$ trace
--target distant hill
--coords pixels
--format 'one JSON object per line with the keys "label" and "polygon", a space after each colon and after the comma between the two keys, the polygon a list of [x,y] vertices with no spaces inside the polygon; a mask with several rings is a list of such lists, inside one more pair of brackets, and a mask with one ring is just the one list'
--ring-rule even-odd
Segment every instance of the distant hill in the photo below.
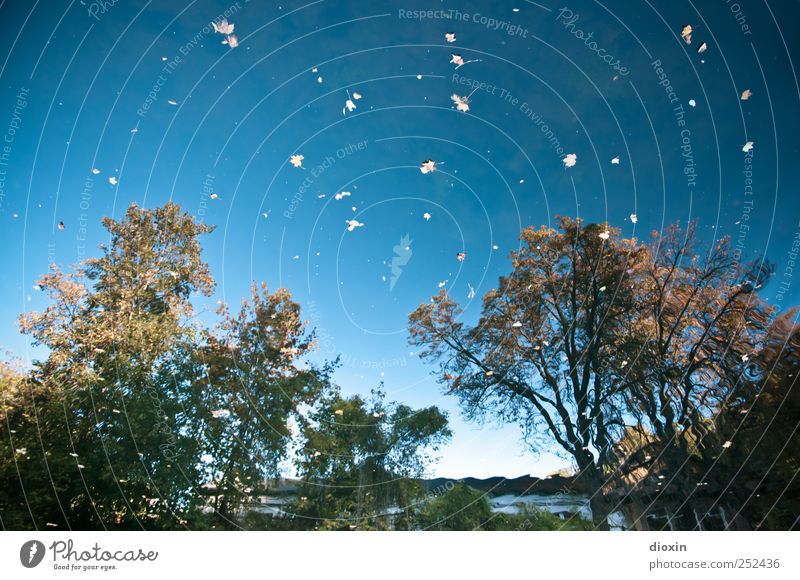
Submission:
{"label": "distant hill", "polygon": [[[425,479],[421,481],[426,491],[438,494],[452,487],[456,482],[461,482],[475,489],[492,497],[507,495],[513,495],[522,496],[532,494],[582,493],[587,492],[581,481],[573,477],[566,477],[556,475],[543,478],[538,478],[530,476],[523,476],[516,478],[492,477],[484,479],[469,477],[460,479],[442,478]],[[276,495],[292,495],[298,492],[302,483],[299,479],[286,479],[270,482],[269,487],[272,493]]]}
{"label": "distant hill", "polygon": [[580,493],[586,491],[580,481],[573,477],[564,477],[556,475],[543,478],[538,478],[530,476],[523,476],[516,478],[492,477],[483,479],[468,477],[457,480],[446,478],[436,478],[428,480],[423,480],[428,491],[433,492],[450,487],[455,483],[459,481],[475,489],[491,496],[512,495],[519,496],[533,494]]}

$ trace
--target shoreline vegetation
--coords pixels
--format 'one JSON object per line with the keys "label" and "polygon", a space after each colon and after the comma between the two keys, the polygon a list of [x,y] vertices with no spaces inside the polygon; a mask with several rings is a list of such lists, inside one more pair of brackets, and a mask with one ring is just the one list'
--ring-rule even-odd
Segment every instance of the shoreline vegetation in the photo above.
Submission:
{"label": "shoreline vegetation", "polygon": [[[447,414],[437,407],[414,408],[387,399],[381,384],[368,395],[345,396],[332,378],[339,358],[315,366],[306,359],[320,340],[287,289],[254,284],[238,311],[221,304],[210,327],[197,324],[192,296],[212,297],[216,283],[201,255],[201,238],[213,230],[170,203],[150,210],[132,204],[121,220],[103,219],[110,241],[69,273],[54,266],[35,286],[50,297],[46,309],[21,315],[19,329],[47,352],[28,369],[14,361],[0,362],[0,523],[4,530],[196,529],[445,530],[652,530],[793,529],[800,509],[798,446],[800,338],[795,309],[780,313],[759,295],[774,273],[766,260],[744,263],[726,238],[707,248],[692,225],[668,227],[645,241],[624,238],[614,226],[560,217],[556,227],[525,228],[519,249],[511,253],[511,270],[483,298],[483,312],[472,326],[461,319],[461,307],[443,290],[409,315],[409,339],[435,374],[444,394],[457,399],[466,420],[515,424],[530,451],[555,448],[572,461],[574,471],[542,478],[425,479],[433,460],[451,437]],[[538,495],[585,499],[590,509],[545,508],[524,499]],[[299,477],[289,485],[284,478],[287,462]]]}

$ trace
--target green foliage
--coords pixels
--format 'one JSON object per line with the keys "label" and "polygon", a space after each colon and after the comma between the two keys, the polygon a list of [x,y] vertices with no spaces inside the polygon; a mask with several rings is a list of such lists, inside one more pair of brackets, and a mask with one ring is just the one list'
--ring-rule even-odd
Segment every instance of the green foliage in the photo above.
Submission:
{"label": "green foliage", "polygon": [[483,493],[459,482],[440,494],[424,497],[418,502],[415,517],[417,529],[436,531],[471,531],[475,530],[494,531],[530,531],[593,530],[595,525],[591,522],[576,516],[563,520],[551,513],[531,506],[521,501],[515,508],[515,513],[492,513],[488,497]]}
{"label": "green foliage", "polygon": [[[4,417],[28,447],[25,466],[0,463],[0,474],[12,505],[21,498],[29,505],[29,519],[19,527],[56,528],[168,528],[180,526],[191,511],[191,481],[197,481],[198,442],[190,436],[192,403],[187,379],[176,374],[194,350],[197,334],[188,321],[194,312],[188,298],[194,293],[210,295],[214,284],[200,256],[199,236],[212,230],[207,225],[197,224],[172,203],[152,211],[131,206],[122,221],[103,220],[112,237],[101,258],[85,261],[70,275],[55,269],[39,281],[39,286],[50,295],[51,303],[42,313],[29,313],[20,319],[21,329],[49,351],[45,359],[37,362],[25,380],[24,397],[13,397]],[[19,513],[2,505],[2,513]],[[4,440],[5,456],[12,451]]]}
{"label": "green foliage", "polygon": [[416,521],[419,528],[425,530],[439,531],[454,530],[480,530],[492,517],[490,504],[485,494],[462,483],[458,483],[442,494],[423,501],[416,515]]}
{"label": "green foliage", "polygon": [[320,529],[386,529],[391,526],[407,528],[410,524],[408,507],[420,492],[420,486],[413,478],[423,475],[431,460],[431,456],[451,435],[445,415],[435,407],[415,410],[401,404],[384,402],[384,393],[378,388],[367,401],[359,396],[344,398],[336,391],[319,403],[303,422],[302,429],[305,443],[299,453],[298,466],[307,484],[295,509],[308,525]]}
{"label": "green foliage", "polygon": [[[298,369],[297,361],[312,349],[313,337],[305,332],[298,308],[286,290],[255,289],[235,317],[221,307],[218,327],[206,331],[195,322],[191,296],[211,294],[215,284],[201,256],[199,237],[212,231],[170,203],[153,211],[132,205],[121,220],[103,220],[111,236],[100,257],[88,260],[67,275],[55,268],[38,282],[52,302],[43,312],[28,313],[20,319],[21,329],[48,352],[29,372],[15,372],[6,366],[0,367],[1,413],[10,435],[0,440],[0,515],[3,527],[15,529],[167,529],[187,527],[237,527],[237,509],[267,477],[275,475],[290,446],[289,420],[328,388],[329,367]],[[215,517],[210,520],[203,511],[214,507]]]}
{"label": "green foliage", "polygon": [[575,516],[561,520],[556,514],[521,503],[517,506],[520,512],[512,514],[501,513],[495,515],[483,528],[487,530],[502,531],[591,531],[595,529],[594,522]]}
{"label": "green foliage", "polygon": [[279,476],[279,463],[285,459],[292,439],[291,425],[302,421],[300,410],[314,404],[331,386],[328,379],[333,366],[298,368],[297,364],[313,347],[313,336],[305,332],[298,305],[292,301],[288,291],[281,289],[271,295],[263,285],[260,291],[253,286],[250,301],[244,301],[240,312],[234,318],[224,306],[218,310],[221,320],[216,330],[204,332],[202,345],[196,351],[194,371],[197,396],[202,402],[195,419],[195,424],[205,427],[195,435],[204,445],[204,473],[214,486],[214,507],[222,525],[232,525],[236,510],[249,497],[260,492],[263,480]]}
{"label": "green foliage", "polygon": [[[191,297],[211,294],[215,283],[201,255],[200,237],[214,228],[196,222],[173,203],[151,210],[132,205],[121,220],[103,220],[111,239],[98,258],[87,260],[67,275],[55,268],[38,282],[52,300],[45,310],[20,317],[21,329],[48,353],[27,372],[0,365],[0,418],[8,428],[8,437],[0,438],[0,525],[7,529],[210,529],[247,527],[296,528],[299,522],[337,521],[354,516],[360,528],[388,526],[387,508],[409,503],[420,487],[413,479],[424,471],[433,453],[450,435],[445,416],[435,407],[415,411],[401,404],[386,405],[378,392],[369,403],[356,396],[345,400],[329,379],[336,364],[310,365],[303,360],[315,344],[288,290],[254,286],[238,312],[232,314],[224,304],[217,311],[217,325],[207,329],[197,323]],[[318,486],[313,510],[303,501],[298,511],[309,511],[313,519],[267,517],[242,509],[268,491],[266,482],[280,475],[282,465],[294,458],[300,471]]]}

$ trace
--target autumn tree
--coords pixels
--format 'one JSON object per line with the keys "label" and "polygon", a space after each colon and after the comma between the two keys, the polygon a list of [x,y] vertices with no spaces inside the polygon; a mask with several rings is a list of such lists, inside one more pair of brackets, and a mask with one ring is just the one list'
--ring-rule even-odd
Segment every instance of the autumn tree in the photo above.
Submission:
{"label": "autumn tree", "polygon": [[[556,443],[573,458],[581,478],[592,491],[591,505],[597,527],[605,528],[607,515],[617,505],[605,493],[631,472],[667,462],[676,470],[688,454],[702,448],[706,421],[731,389],[731,373],[741,366],[763,333],[768,308],[754,294],[769,276],[769,268],[741,264],[725,239],[703,254],[693,226],[684,231],[676,226],[654,236],[650,244],[620,237],[615,228],[560,218],[560,231],[546,227],[523,230],[520,249],[511,254],[513,272],[484,296],[482,316],[473,327],[464,323],[458,305],[443,292],[410,315],[410,341],[423,349],[422,357],[439,362],[439,378],[448,392],[458,397],[468,418],[481,419],[490,416],[520,423],[529,442],[542,444],[542,436]],[[632,448],[614,445],[633,436],[646,443]]]}
{"label": "autumn tree", "polygon": [[677,437],[677,430],[700,429],[702,416],[725,401],[766,332],[771,309],[757,294],[770,277],[771,271],[767,263],[741,263],[731,247],[729,238],[723,238],[707,251],[699,246],[693,225],[686,232],[674,226],[654,235],[650,261],[639,289],[645,300],[640,322],[625,338],[620,354],[631,362],[628,373],[637,377],[632,407],[642,411],[641,422],[649,424],[660,441],[684,445],[678,455],[687,455],[687,444],[702,449],[702,431],[696,431],[691,439]]}
{"label": "autumn tree", "polygon": [[604,466],[609,463],[612,443],[625,424],[621,396],[631,386],[627,380],[611,380],[610,369],[618,363],[617,337],[635,321],[640,299],[634,281],[646,260],[647,250],[634,240],[620,239],[617,231],[597,224],[583,226],[578,220],[560,218],[561,231],[547,227],[522,231],[520,249],[511,253],[513,272],[499,280],[498,287],[484,295],[482,317],[473,327],[464,323],[458,306],[444,291],[410,315],[410,342],[421,348],[421,358],[439,362],[439,380],[446,386],[446,392],[457,396],[468,419],[481,419],[492,415],[503,421],[520,423],[530,444],[543,444],[543,436],[554,441],[574,459],[582,477],[593,491],[592,508],[597,526],[606,527],[607,504],[602,492]]}

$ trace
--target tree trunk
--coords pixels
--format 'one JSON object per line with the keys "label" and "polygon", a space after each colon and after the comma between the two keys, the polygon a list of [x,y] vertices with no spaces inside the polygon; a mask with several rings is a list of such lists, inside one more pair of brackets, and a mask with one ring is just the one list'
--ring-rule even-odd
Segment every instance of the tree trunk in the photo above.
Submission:
{"label": "tree trunk", "polygon": [[592,513],[593,522],[596,529],[606,531],[610,530],[608,519],[609,512],[611,507],[606,497],[602,494],[602,490],[599,487],[594,490],[590,500],[590,506]]}
{"label": "tree trunk", "polygon": [[610,530],[608,522],[608,517],[611,507],[610,500],[603,494],[603,480],[601,473],[596,464],[587,461],[581,468],[579,473],[579,477],[584,478],[590,495],[590,506],[592,513],[592,518],[596,529],[606,531]]}

